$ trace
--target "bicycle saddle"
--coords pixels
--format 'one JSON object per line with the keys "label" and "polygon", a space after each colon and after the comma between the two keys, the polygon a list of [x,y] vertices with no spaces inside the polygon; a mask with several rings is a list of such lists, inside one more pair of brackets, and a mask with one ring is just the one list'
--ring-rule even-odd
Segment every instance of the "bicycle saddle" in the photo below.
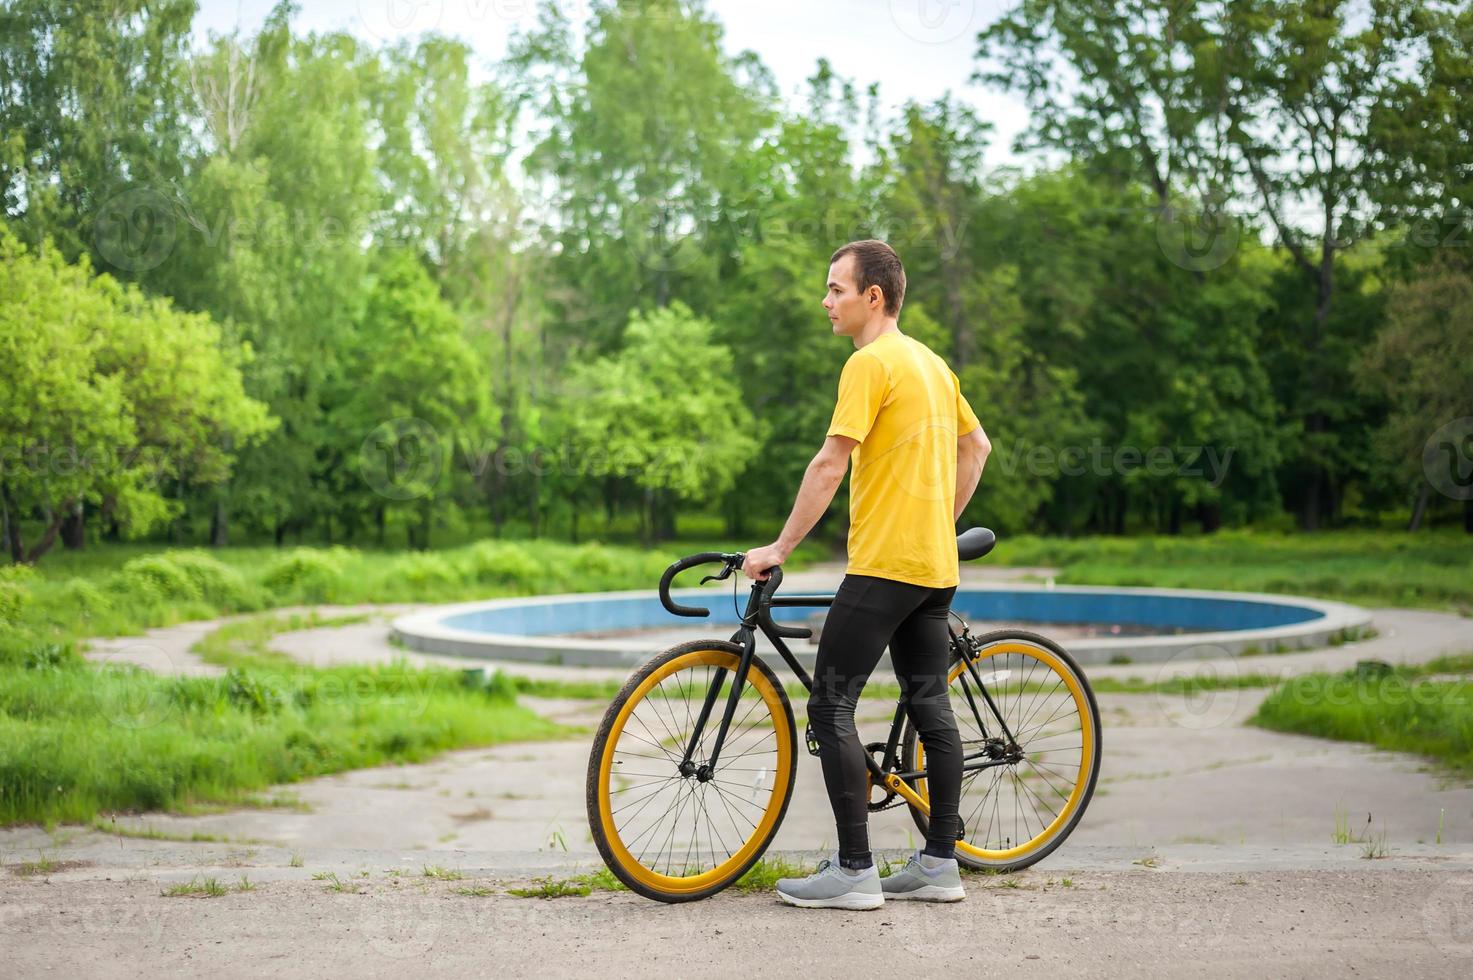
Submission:
{"label": "bicycle saddle", "polygon": [[982,527],[974,527],[965,531],[957,537],[957,542],[959,559],[965,561],[975,560],[985,556],[993,549],[996,543],[996,535],[992,530]]}

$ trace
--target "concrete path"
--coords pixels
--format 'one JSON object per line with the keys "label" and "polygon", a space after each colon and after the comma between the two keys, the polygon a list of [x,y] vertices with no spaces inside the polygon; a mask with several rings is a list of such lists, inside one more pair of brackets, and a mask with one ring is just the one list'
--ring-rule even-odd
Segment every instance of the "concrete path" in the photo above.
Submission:
{"label": "concrete path", "polygon": [[[447,975],[521,974],[631,976],[663,969],[705,976],[750,975],[754,956],[782,956],[785,969],[821,975],[925,965],[1027,976],[1085,972],[1106,976],[1318,976],[1371,975],[1466,976],[1473,967],[1473,787],[1448,782],[1416,757],[1242,726],[1266,692],[1242,689],[1191,699],[1162,695],[1102,695],[1104,758],[1099,789],[1081,826],[1058,853],[1017,877],[968,879],[969,901],[958,907],[887,907],[879,913],[801,914],[764,895],[725,894],[707,902],[665,908],[621,892],[550,902],[512,898],[498,889],[537,875],[580,873],[600,866],[587,829],[583,784],[591,732],[605,705],[585,701],[528,700],[541,713],[583,730],[565,740],[450,752],[427,764],[354,771],[277,789],[282,806],[189,817],[156,814],[117,818],[121,825],[177,837],[208,833],[217,843],[140,840],[73,828],[0,830],[0,934],[16,976],[83,969],[96,975],[399,972],[409,969]],[[1246,659],[1090,668],[1090,676],[1157,677],[1210,670],[1288,673],[1345,668],[1366,657],[1406,663],[1473,649],[1473,621],[1430,611],[1375,610],[1378,638],[1335,649]],[[305,662],[460,662],[401,651],[387,643],[387,620],[407,607],[393,607],[362,624],[282,634],[271,646]],[[833,844],[831,816],[816,758],[801,754],[795,797],[771,854],[812,861]],[[188,648],[216,624],[191,624],[97,645],[91,656],[186,673],[209,671]],[[904,807],[873,816],[872,843],[896,859],[919,841]],[[209,874],[228,886],[247,876],[257,889],[208,900],[161,897],[164,887]],[[504,669],[533,676],[622,679],[623,672],[508,663]],[[866,702],[860,720],[866,737],[882,738],[892,705]],[[832,568],[790,577],[795,589],[824,589]],[[425,867],[456,869],[464,881],[425,877]],[[1332,843],[1337,823],[1366,843]],[[488,897],[460,894],[470,884],[494,891]]]}

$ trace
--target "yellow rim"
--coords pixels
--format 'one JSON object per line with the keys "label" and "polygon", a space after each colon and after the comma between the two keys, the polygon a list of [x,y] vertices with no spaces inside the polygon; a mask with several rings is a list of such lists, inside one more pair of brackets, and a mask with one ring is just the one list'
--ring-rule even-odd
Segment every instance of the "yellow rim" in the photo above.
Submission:
{"label": "yellow rim", "polygon": [[[609,789],[614,751],[624,727],[635,707],[666,678],[680,670],[713,665],[735,672],[739,662],[738,655],[722,650],[697,650],[677,657],[664,664],[643,681],[624,703],[610,730],[599,764],[598,787],[599,816],[605,837],[621,869],[640,883],[652,889],[673,894],[696,892],[721,882],[742,867],[769,838],[782,811],[793,763],[793,747],[791,733],[778,689],[754,666],[748,671],[747,684],[757,691],[767,708],[777,734],[777,758],[772,791],[762,817],[742,847],[724,861],[709,870],[693,876],[670,876],[646,867],[628,851],[613,821]],[[709,725],[718,725],[727,688],[713,710]]]}
{"label": "yellow rim", "polygon": [[[1082,734],[1078,777],[1068,799],[1058,814],[1043,831],[1029,840],[1012,848],[999,850],[977,847],[964,840],[956,842],[958,851],[977,860],[989,862],[1004,862],[1016,860],[1047,844],[1068,821],[1080,804],[1091,773],[1095,736],[1088,698],[1078,678],[1058,656],[1046,648],[1022,641],[1013,640],[1000,642],[987,648],[973,663],[978,663],[995,656],[1013,653],[1033,658],[1049,666],[1067,687],[1079,716]],[[926,781],[923,777],[916,781],[916,789],[924,804],[921,808],[929,813],[929,800]],[[916,738],[916,769],[923,769],[925,765],[923,743]],[[954,682],[966,666],[958,661],[949,675],[948,683]]]}

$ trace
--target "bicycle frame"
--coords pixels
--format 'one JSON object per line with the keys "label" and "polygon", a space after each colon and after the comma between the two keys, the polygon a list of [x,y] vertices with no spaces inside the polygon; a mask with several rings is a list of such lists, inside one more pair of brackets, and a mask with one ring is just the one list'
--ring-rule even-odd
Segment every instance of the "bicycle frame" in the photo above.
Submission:
{"label": "bicycle frame", "polygon": [[[829,608],[833,603],[834,595],[772,595],[764,601],[765,582],[755,582],[741,624],[730,640],[743,648],[708,759],[697,768],[692,758],[725,684],[727,671],[719,671],[708,689],[679,768],[683,775],[695,774],[704,781],[714,774],[724,740],[740,699],[755,652],[757,631],[766,636],[806,689],[813,691],[813,681],[783,640],[783,631],[792,636],[809,636],[812,632],[799,628],[782,627],[772,621],[766,607]],[[970,635],[965,626],[960,637],[948,626],[953,654],[964,662],[966,674],[961,678],[962,689],[987,747],[963,757],[963,774],[1016,762],[1016,741],[976,668],[975,660],[963,655]],[[927,776],[925,770],[896,772],[900,738],[906,711],[904,695],[898,699],[882,763],[876,762],[869,751],[864,757],[873,782],[905,798],[912,805],[929,814],[929,803],[909,786],[909,781]],[[967,680],[968,676],[989,709],[1002,738],[992,737]]]}

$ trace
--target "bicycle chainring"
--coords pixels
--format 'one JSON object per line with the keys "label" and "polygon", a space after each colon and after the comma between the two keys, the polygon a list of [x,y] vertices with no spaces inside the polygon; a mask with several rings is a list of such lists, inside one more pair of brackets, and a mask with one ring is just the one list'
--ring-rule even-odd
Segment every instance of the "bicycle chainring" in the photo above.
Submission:
{"label": "bicycle chainring", "polygon": [[[880,787],[885,791],[885,796],[876,802],[873,797],[874,786],[872,774],[866,769],[867,804],[869,812],[878,812],[890,809],[900,805],[904,805],[907,801],[896,792],[886,787]],[[875,758],[877,763],[883,767],[883,757],[888,747],[886,743],[880,742],[873,742],[865,745],[865,751]]]}

